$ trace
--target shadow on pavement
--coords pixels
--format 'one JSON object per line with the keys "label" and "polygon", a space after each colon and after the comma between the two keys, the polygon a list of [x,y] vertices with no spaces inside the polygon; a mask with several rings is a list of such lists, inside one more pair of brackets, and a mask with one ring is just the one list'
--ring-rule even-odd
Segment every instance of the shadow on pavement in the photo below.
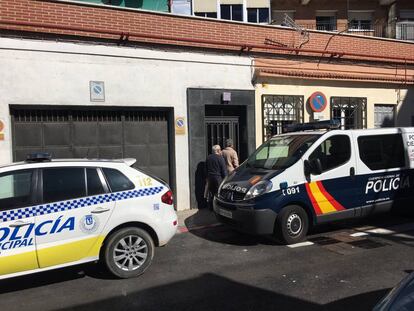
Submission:
{"label": "shadow on pavement", "polygon": [[267,237],[250,235],[239,232],[225,225],[219,224],[213,212],[207,209],[200,209],[193,215],[186,218],[184,222],[190,233],[196,236],[209,241],[225,244],[240,246],[267,245],[281,245]]}
{"label": "shadow on pavement", "polygon": [[87,310],[155,310],[159,311],[166,310],[237,310],[290,310],[294,311],[303,310],[309,311],[324,310],[346,311],[370,310],[386,294],[387,290],[380,290],[349,297],[324,305],[281,294],[232,281],[214,274],[206,274],[197,278],[173,283],[136,292],[123,296],[113,297],[85,304],[71,306],[60,310],[72,310],[76,311]]}
{"label": "shadow on pavement", "polygon": [[108,272],[102,265],[90,263],[91,264],[85,264],[42,272],[3,280],[0,281],[0,294],[8,293],[27,289],[40,287],[84,278],[86,276],[97,279],[110,280],[118,280]]}
{"label": "shadow on pavement", "polygon": [[[248,235],[232,229],[228,226],[219,224],[213,212],[207,209],[201,209],[194,214],[186,218],[184,222],[190,233],[203,239],[214,242],[239,246],[268,245],[281,245],[272,237]],[[385,228],[396,225],[404,225],[404,223],[412,223],[414,219],[412,216],[390,213],[386,213],[376,215],[319,225],[311,228],[308,234],[308,237],[320,235],[328,235],[333,234],[338,231],[344,231],[357,232],[361,227],[366,229],[375,228]],[[379,234],[371,233],[370,236],[374,238],[380,238],[395,243],[410,246],[414,246],[414,230],[402,234],[398,233],[394,234]]]}

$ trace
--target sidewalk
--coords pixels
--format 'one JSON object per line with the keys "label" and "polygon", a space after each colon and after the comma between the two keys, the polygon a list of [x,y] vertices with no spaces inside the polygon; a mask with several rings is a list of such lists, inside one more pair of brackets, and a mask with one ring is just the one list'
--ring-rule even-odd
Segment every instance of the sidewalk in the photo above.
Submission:
{"label": "sidewalk", "polygon": [[219,225],[219,224],[214,214],[211,210],[207,209],[190,209],[192,210],[177,211],[178,219],[178,231],[182,233],[187,232],[193,230],[201,229],[209,227],[213,227]]}

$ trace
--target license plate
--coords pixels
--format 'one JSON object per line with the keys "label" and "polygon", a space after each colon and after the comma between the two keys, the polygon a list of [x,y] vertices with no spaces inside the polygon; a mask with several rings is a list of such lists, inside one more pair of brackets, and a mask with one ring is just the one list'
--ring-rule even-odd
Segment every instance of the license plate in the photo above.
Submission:
{"label": "license plate", "polygon": [[226,210],[220,209],[219,208],[218,212],[220,215],[228,218],[232,218],[232,212]]}

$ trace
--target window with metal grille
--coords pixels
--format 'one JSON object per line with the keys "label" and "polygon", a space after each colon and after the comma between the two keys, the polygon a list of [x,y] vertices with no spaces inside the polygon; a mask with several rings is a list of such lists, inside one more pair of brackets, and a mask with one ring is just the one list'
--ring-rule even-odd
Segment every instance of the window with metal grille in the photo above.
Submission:
{"label": "window with metal grille", "polygon": [[341,129],[361,129],[367,127],[366,113],[367,99],[358,97],[331,97],[331,119],[335,119],[339,121],[341,125]]}
{"label": "window with metal grille", "polygon": [[335,15],[331,15],[333,16],[316,16],[316,28],[317,30],[328,31],[333,31],[337,29],[337,20]]}
{"label": "window with metal grille", "polygon": [[393,127],[394,125],[395,113],[395,105],[374,104],[374,124],[375,128],[389,127]]}
{"label": "window with metal grille", "polygon": [[275,135],[283,133],[286,126],[290,124],[299,123],[303,122],[304,96],[288,95],[263,95],[262,98],[263,124],[263,137],[264,141]]}

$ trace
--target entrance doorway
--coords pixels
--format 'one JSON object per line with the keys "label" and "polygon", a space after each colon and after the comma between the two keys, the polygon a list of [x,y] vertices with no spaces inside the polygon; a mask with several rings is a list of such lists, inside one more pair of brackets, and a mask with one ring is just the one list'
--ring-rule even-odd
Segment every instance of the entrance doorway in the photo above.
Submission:
{"label": "entrance doorway", "polygon": [[211,151],[213,145],[220,145],[223,150],[226,146],[226,139],[232,139],[234,144],[235,150],[239,150],[240,143],[239,140],[239,117],[224,117],[218,116],[220,117],[205,117],[205,129],[207,137],[206,138],[206,157]]}

